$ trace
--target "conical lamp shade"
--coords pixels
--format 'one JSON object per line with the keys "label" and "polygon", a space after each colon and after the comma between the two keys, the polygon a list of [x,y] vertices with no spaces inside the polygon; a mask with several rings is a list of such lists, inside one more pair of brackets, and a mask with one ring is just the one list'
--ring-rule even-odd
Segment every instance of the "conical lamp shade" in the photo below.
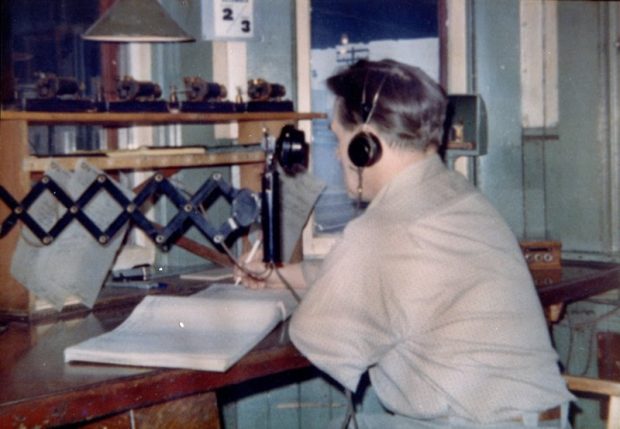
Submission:
{"label": "conical lamp shade", "polygon": [[170,17],[157,0],[119,0],[81,36],[85,39],[89,40],[107,42],[174,42],[193,41],[194,39],[189,35]]}

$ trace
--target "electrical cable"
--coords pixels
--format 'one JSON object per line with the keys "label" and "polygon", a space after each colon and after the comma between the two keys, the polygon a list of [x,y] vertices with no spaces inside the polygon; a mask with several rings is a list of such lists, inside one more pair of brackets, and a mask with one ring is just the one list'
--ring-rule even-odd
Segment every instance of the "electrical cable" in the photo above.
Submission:
{"label": "electrical cable", "polygon": [[[260,272],[247,269],[244,263],[240,262],[235,256],[227,245],[223,242],[219,243],[222,248],[235,267],[240,270],[249,277],[255,280],[260,281],[264,281],[270,276],[272,271],[272,267],[266,267],[266,269]],[[189,196],[193,195],[185,187],[182,182],[172,179],[172,181],[177,184],[181,192]],[[207,216],[207,212],[203,206],[199,206],[198,209],[202,215],[206,218]]]}
{"label": "electrical cable", "polygon": [[294,288],[287,279],[283,276],[278,268],[274,265],[273,266],[274,270],[279,279],[281,280],[284,285],[293,296],[298,304],[299,303],[301,302],[301,298],[298,293],[294,290]]}
{"label": "electrical cable", "polygon": [[357,209],[359,213],[362,209],[363,204],[362,203],[363,181],[363,168],[361,167],[357,167],[358,182],[357,193]]}
{"label": "electrical cable", "polygon": [[612,316],[620,310],[620,306],[615,306],[615,307],[601,315],[585,321],[575,322],[570,312],[567,312],[567,318],[569,334],[567,355],[565,365],[567,370],[569,370],[571,364],[573,353],[575,330],[584,330],[589,327],[588,340],[588,353],[586,363],[581,371],[575,371],[573,372],[581,376],[586,375],[592,361],[595,335],[594,335],[598,323]]}
{"label": "electrical cable", "polygon": [[250,270],[234,256],[229,248],[223,243],[219,243],[235,267],[242,271],[246,275],[254,280],[261,281],[265,281],[271,274],[274,268],[269,264],[266,269],[260,272]]}
{"label": "electrical cable", "polygon": [[222,247],[235,266],[248,276],[254,280],[261,281],[266,281],[271,274],[274,271],[287,290],[292,294],[297,303],[301,302],[301,298],[289,281],[283,276],[277,266],[272,263],[266,264],[266,269],[261,272],[252,271],[247,269],[232,253],[228,247],[222,243]]}
{"label": "electrical cable", "polygon": [[356,419],[355,412],[355,408],[353,400],[353,396],[351,391],[345,388],[345,394],[347,402],[347,411],[343,422],[340,429],[347,429],[351,421],[353,424],[353,429],[358,429],[358,425]]}

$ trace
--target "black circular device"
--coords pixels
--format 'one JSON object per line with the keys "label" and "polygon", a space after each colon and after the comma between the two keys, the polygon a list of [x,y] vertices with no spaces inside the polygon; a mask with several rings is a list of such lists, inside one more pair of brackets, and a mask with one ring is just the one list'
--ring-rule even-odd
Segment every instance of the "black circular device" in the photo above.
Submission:
{"label": "black circular device", "polygon": [[276,147],[275,151],[276,157],[280,165],[287,174],[293,175],[304,171],[308,168],[309,146],[305,140],[305,136],[304,132],[289,124],[283,127],[280,135],[276,141]]}
{"label": "black circular device", "polygon": [[260,201],[256,194],[247,189],[241,189],[231,202],[232,210],[232,217],[241,228],[246,228],[253,224],[260,215]]}
{"label": "black circular device", "polygon": [[362,131],[353,137],[348,146],[348,155],[351,162],[357,167],[363,168],[364,167],[369,167],[373,165],[380,159],[382,150],[380,142],[377,136],[371,133]]}

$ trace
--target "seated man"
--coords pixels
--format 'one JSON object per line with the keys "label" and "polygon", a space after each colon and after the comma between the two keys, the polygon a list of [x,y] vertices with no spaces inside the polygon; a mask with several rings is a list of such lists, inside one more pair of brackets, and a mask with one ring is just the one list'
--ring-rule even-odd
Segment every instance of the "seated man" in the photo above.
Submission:
{"label": "seated man", "polygon": [[[373,388],[387,411],[384,415],[356,415],[359,428],[477,428],[564,427],[567,402],[573,399],[559,373],[556,353],[551,345],[543,312],[518,243],[508,226],[483,195],[462,176],[447,169],[439,157],[447,101],[443,90],[420,69],[388,60],[377,62],[361,61],[329,79],[327,84],[336,97],[332,126],[339,142],[339,157],[345,171],[347,187],[353,196],[370,203],[364,214],[349,223],[340,240],[327,256],[291,321],[290,333],[293,343],[311,362],[351,391],[356,391],[361,376],[368,371]],[[559,409],[560,404],[565,411],[562,420],[559,411],[548,420],[547,410]],[[282,272],[285,277],[297,268],[288,266]]]}

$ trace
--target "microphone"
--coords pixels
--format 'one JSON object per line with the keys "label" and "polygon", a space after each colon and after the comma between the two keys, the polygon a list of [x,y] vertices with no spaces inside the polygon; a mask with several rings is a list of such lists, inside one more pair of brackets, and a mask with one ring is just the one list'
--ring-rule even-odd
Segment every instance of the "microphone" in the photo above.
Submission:
{"label": "microphone", "polygon": [[309,146],[305,139],[305,135],[303,131],[297,129],[292,125],[286,125],[282,129],[274,147],[273,141],[265,133],[265,147],[266,151],[265,166],[261,181],[262,188],[261,199],[261,217],[263,237],[263,262],[278,264],[282,262],[281,199],[281,191],[280,174],[277,168],[278,163],[287,175],[292,175],[305,171],[308,165]]}

